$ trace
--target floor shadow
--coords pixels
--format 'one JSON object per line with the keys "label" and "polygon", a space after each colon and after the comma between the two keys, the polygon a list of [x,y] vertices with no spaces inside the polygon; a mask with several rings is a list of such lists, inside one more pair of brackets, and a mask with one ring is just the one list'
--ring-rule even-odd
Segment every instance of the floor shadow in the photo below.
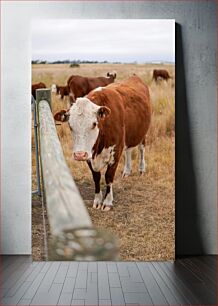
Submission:
{"label": "floor shadow", "polygon": [[201,234],[200,227],[201,225],[199,221],[197,189],[192,147],[193,143],[191,138],[189,106],[192,101],[188,101],[187,95],[186,82],[187,83],[184,62],[183,39],[181,25],[176,23],[176,210],[175,214],[176,220],[176,237],[175,241],[176,253],[176,258],[182,255],[187,255],[204,254],[204,246]]}

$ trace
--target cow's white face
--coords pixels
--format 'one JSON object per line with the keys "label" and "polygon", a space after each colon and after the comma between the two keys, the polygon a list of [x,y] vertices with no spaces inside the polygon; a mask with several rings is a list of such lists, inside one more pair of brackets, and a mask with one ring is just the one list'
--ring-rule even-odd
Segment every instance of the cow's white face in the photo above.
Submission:
{"label": "cow's white face", "polygon": [[97,140],[99,133],[99,126],[100,120],[104,120],[105,117],[110,114],[110,109],[106,107],[97,105],[92,102],[87,98],[78,98],[74,104],[71,107],[69,111],[69,122],[70,128],[72,132],[73,142],[73,156],[75,160],[87,160],[92,158],[92,150]]}
{"label": "cow's white face", "polygon": [[57,93],[57,88],[56,84],[52,84],[51,89],[52,94],[53,93]]}

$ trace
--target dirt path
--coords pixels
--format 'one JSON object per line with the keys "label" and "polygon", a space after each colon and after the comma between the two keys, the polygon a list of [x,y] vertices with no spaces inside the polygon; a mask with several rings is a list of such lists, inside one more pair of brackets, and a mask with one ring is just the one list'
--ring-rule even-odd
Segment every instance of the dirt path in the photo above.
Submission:
{"label": "dirt path", "polygon": [[125,179],[120,178],[119,171],[114,184],[114,209],[109,212],[103,212],[92,208],[94,187],[91,177],[80,180],[76,180],[77,185],[85,202],[94,225],[101,228],[106,228],[117,236],[119,240],[120,250],[120,259],[128,261],[141,260],[152,260],[154,259],[165,260],[174,258],[174,220],[175,213],[174,208],[174,184],[169,187],[159,180],[153,180],[146,176],[140,177],[137,172]]}
{"label": "dirt path", "polygon": [[49,237],[50,233],[49,226],[46,209],[44,209],[45,227],[45,231],[44,228],[43,215],[42,202],[42,198],[37,196],[33,196],[32,201],[32,257],[34,261],[42,261],[46,260],[45,236],[46,234],[46,243],[50,242],[49,241]]}

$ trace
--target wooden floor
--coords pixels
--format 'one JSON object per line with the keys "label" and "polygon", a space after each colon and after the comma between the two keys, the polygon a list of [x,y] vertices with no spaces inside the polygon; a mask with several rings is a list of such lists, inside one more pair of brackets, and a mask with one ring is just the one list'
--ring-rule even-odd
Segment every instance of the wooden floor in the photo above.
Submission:
{"label": "wooden floor", "polygon": [[216,294],[217,296],[217,256],[193,257],[180,259],[175,262],[97,262],[90,263],[82,262],[32,262],[31,257],[27,256],[3,256],[1,259],[1,289],[2,299],[0,305],[180,305],[217,305]]}

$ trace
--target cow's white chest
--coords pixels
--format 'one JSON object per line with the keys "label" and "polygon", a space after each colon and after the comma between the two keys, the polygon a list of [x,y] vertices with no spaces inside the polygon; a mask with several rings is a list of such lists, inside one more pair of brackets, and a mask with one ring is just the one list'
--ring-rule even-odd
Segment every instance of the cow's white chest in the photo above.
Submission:
{"label": "cow's white chest", "polygon": [[107,148],[104,148],[100,154],[95,156],[95,158],[91,160],[92,167],[94,171],[98,172],[102,170],[106,165],[110,165],[114,164],[115,160],[114,159],[115,149],[115,145],[111,146]]}

